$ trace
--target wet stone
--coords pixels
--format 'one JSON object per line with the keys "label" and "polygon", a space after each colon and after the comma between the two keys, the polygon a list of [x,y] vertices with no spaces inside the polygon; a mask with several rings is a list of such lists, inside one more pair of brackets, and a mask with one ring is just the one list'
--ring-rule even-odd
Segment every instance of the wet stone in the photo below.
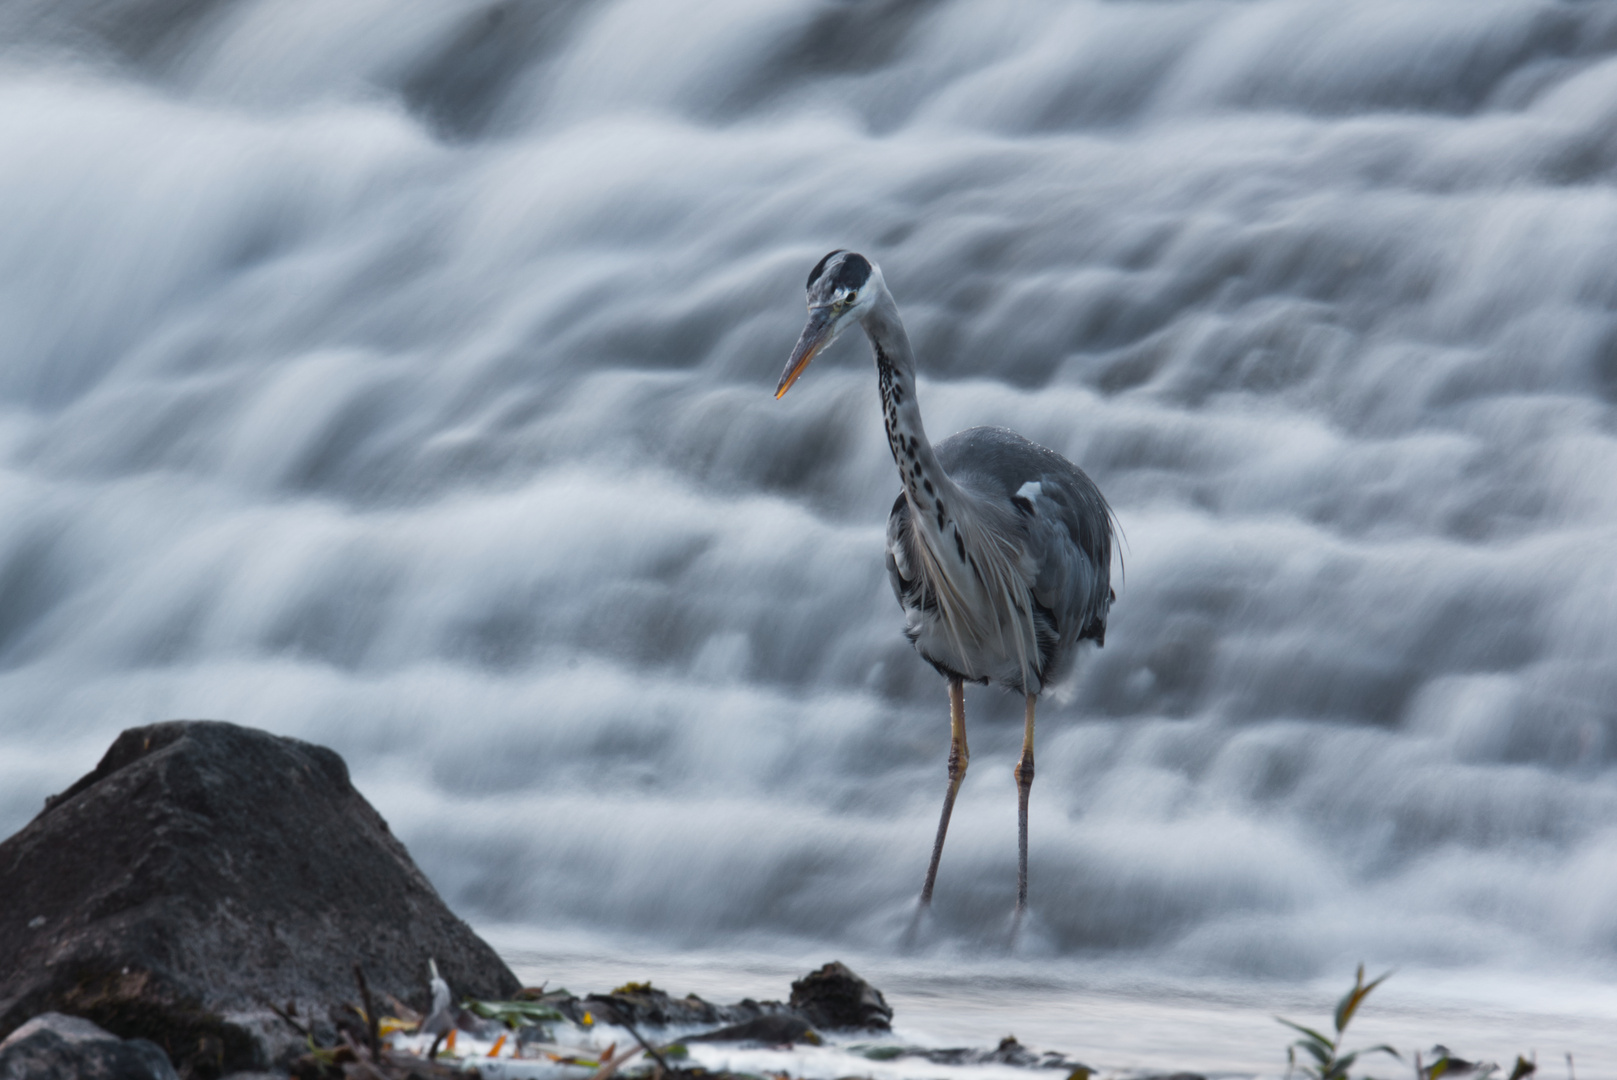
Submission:
{"label": "wet stone", "polygon": [[893,1013],[880,992],[840,962],[832,962],[794,982],[790,998],[790,1007],[816,1028],[824,1030],[889,1030]]}
{"label": "wet stone", "polygon": [[123,731],[93,771],[47,802],[45,810],[0,848],[0,1037],[47,1010],[85,1017],[120,1038],[146,1038],[160,1046],[183,1075],[205,1080],[228,1072],[284,1065],[304,1039],[273,1014],[271,1003],[318,1029],[332,1010],[357,998],[353,966],[362,965],[372,992],[427,1008],[427,958],[434,958],[457,995],[508,998],[521,987],[497,955],[446,907],[383,820],[352,786],[343,759],[327,748],[227,723],[175,721]]}
{"label": "wet stone", "polygon": [[718,1030],[687,1038],[686,1042],[747,1042],[775,1046],[806,1042],[817,1044],[821,1041],[809,1023],[799,1017],[787,1014],[773,1014],[725,1027]]}
{"label": "wet stone", "polygon": [[559,1012],[580,1023],[587,1012],[609,1023],[626,1023],[639,1027],[693,1027],[740,1024],[765,1016],[791,1013],[789,1007],[777,1001],[759,1002],[749,998],[734,1004],[724,1005],[708,1002],[693,994],[678,999],[647,984],[631,984],[607,994],[591,994],[581,998],[573,997],[550,1002]]}
{"label": "wet stone", "polygon": [[0,1043],[0,1077],[24,1080],[179,1080],[167,1056],[155,1043],[142,1039],[122,1040],[87,1020],[50,1011],[28,1021]]}

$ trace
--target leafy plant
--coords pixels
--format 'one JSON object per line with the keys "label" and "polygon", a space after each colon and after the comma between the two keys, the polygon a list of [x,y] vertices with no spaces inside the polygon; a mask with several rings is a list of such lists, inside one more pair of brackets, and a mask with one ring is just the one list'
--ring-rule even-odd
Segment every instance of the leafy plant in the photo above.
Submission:
{"label": "leafy plant", "polygon": [[469,1000],[464,1003],[467,1009],[482,1018],[499,1021],[511,1028],[518,1028],[550,1021],[561,1021],[567,1019],[562,1013],[538,1001],[522,1000],[496,1001]]}
{"label": "leafy plant", "polygon": [[1536,1061],[1518,1055],[1509,1080],[1521,1080],[1536,1073],[1537,1069]]}
{"label": "leafy plant", "polygon": [[1303,1035],[1287,1049],[1288,1075],[1297,1068],[1297,1050],[1302,1048],[1313,1060],[1313,1064],[1304,1064],[1301,1069],[1304,1075],[1315,1080],[1349,1080],[1349,1072],[1360,1054],[1385,1052],[1400,1060],[1400,1055],[1391,1046],[1383,1045],[1342,1053],[1341,1041],[1348,1025],[1365,997],[1389,976],[1389,972],[1366,984],[1364,980],[1364,968],[1362,964],[1357,969],[1355,984],[1339,1002],[1334,1014],[1335,1038],[1330,1038],[1319,1031],[1279,1017],[1278,1021]]}
{"label": "leafy plant", "polygon": [[[1417,1080],[1438,1080],[1446,1076],[1466,1076],[1474,1080],[1490,1080],[1501,1068],[1495,1063],[1478,1063],[1453,1057],[1446,1047],[1440,1045],[1433,1048],[1433,1059],[1431,1064],[1423,1067],[1420,1054],[1416,1054],[1416,1066]],[[1536,1061],[1518,1055],[1509,1080],[1523,1080],[1537,1072]]]}
{"label": "leafy plant", "polygon": [[642,982],[629,981],[610,992],[614,995],[621,995],[650,993],[654,989],[650,981]]}

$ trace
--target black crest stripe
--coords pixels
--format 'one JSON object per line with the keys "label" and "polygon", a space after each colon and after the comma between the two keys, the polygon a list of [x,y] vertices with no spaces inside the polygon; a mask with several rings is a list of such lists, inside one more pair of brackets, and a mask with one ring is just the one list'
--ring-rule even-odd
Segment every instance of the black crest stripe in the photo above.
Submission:
{"label": "black crest stripe", "polygon": [[822,274],[829,261],[837,255],[842,253],[845,249],[836,249],[823,256],[810,272],[805,288],[812,287]]}
{"label": "black crest stripe", "polygon": [[864,285],[871,273],[871,264],[862,256],[856,253],[850,253],[842,261],[836,272],[835,284],[838,288],[856,291]]}

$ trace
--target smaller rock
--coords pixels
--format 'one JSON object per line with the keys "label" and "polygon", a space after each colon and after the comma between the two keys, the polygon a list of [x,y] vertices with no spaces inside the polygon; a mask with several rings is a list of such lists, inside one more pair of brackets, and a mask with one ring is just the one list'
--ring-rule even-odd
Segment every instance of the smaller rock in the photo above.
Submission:
{"label": "smaller rock", "polygon": [[1032,1051],[1020,1044],[1013,1034],[1003,1037],[995,1049],[977,1060],[1021,1067],[1066,1067],[1067,1063],[1062,1055],[1048,1052],[1041,1055]]}
{"label": "smaller rock", "polygon": [[751,1042],[774,1046],[806,1042],[817,1045],[821,1040],[808,1023],[799,1017],[786,1014],[763,1015],[754,1019],[688,1038],[685,1042]]}
{"label": "smaller rock", "polygon": [[721,1014],[720,1008],[693,995],[678,1000],[648,984],[631,984],[607,994],[593,994],[558,1004],[558,1009],[579,1023],[587,1012],[603,1022],[658,1028],[673,1025],[690,1025],[719,1023],[731,1018]]}
{"label": "smaller rock", "polygon": [[718,1024],[741,1024],[764,1015],[789,1014],[787,1007],[776,1001],[758,1002],[748,998],[732,1005],[719,1005],[708,1002],[693,994],[677,999],[647,983],[629,983],[607,994],[591,994],[585,997],[546,997],[542,999],[575,1022],[582,1022],[586,1013],[607,1023],[627,1023],[639,1027],[662,1028],[672,1026],[690,1027]]}
{"label": "smaller rock", "polygon": [[[903,1058],[920,1058],[939,1065],[967,1065],[1000,1064],[1024,1068],[1059,1069],[1074,1077],[1080,1072],[1086,1076],[1096,1071],[1055,1051],[1035,1052],[1023,1046],[1012,1036],[1007,1036],[992,1050],[968,1047],[948,1048],[933,1048],[910,1046],[879,1046],[864,1050],[864,1056],[872,1060],[887,1061]],[[1185,1078],[1157,1077],[1146,1080],[1189,1080]]]}
{"label": "smaller rock", "polygon": [[0,1044],[0,1077],[16,1077],[31,1080],[179,1080],[167,1056],[156,1044],[144,1039],[120,1039],[86,1019],[49,1011],[24,1023]]}
{"label": "smaller rock", "polygon": [[826,1030],[847,1029],[889,1031],[893,1012],[879,991],[839,962],[832,962],[794,982],[789,1005],[815,1027]]}

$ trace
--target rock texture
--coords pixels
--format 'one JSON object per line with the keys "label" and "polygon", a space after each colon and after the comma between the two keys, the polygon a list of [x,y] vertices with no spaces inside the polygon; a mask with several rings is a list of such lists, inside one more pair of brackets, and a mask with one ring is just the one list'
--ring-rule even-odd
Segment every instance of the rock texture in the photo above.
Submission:
{"label": "rock texture", "polygon": [[590,994],[583,997],[553,996],[543,999],[575,1023],[581,1021],[587,1012],[613,1023],[627,1023],[639,1027],[691,1027],[718,1024],[732,1025],[771,1015],[791,1015],[789,1008],[778,1001],[757,1002],[749,998],[729,1005],[711,1003],[693,994],[677,999],[647,983],[626,985],[606,994]]}
{"label": "rock texture", "polygon": [[822,1040],[808,1023],[800,1017],[783,1013],[765,1015],[713,1031],[685,1038],[684,1042],[745,1042],[776,1046],[807,1042],[818,1045]]}
{"label": "rock texture", "polygon": [[118,1036],[150,1038],[191,1076],[265,1065],[266,1039],[279,1027],[265,1007],[295,1001],[305,1016],[355,998],[353,964],[361,963],[377,998],[389,993],[426,1011],[428,957],[433,957],[456,994],[509,998],[520,985],[494,952],[445,906],[380,816],[351,785],[345,763],[330,749],[221,722],[176,722],[125,730],[92,773],[48,801],[44,811],[0,849],[0,1036],[48,1009],[89,1018]]}
{"label": "rock texture", "polygon": [[122,1040],[85,1019],[51,1012],[30,1020],[0,1043],[0,1078],[7,1080],[179,1080],[167,1056],[158,1046],[144,1039]]}
{"label": "rock texture", "polygon": [[[944,1048],[909,1046],[890,1046],[875,1048],[865,1055],[874,1060],[892,1060],[900,1058],[919,1058],[940,1065],[974,1065],[993,1064],[1008,1065],[1023,1068],[1059,1069],[1071,1076],[1079,1071],[1093,1073],[1094,1069],[1055,1051],[1036,1052],[1021,1045],[1014,1036],[1007,1036],[992,1050],[968,1047]],[[1173,1077],[1144,1078],[1146,1080],[1206,1080],[1177,1075]]]}
{"label": "rock texture", "polygon": [[[745,1000],[727,1005],[711,1003],[693,994],[677,999],[647,983],[630,983],[607,994],[591,994],[584,997],[550,996],[544,1001],[577,1023],[588,1011],[610,1022],[657,1028],[726,1025],[723,1032],[708,1032],[697,1040],[795,1042],[811,1029],[888,1031],[893,1013],[880,992],[840,962],[831,962],[793,983],[790,1002]],[[750,1027],[754,1021],[770,1021]]]}
{"label": "rock texture", "polygon": [[840,962],[832,962],[794,982],[789,1003],[791,1008],[815,1027],[824,1030],[840,1029],[889,1030],[893,1013],[880,992]]}

